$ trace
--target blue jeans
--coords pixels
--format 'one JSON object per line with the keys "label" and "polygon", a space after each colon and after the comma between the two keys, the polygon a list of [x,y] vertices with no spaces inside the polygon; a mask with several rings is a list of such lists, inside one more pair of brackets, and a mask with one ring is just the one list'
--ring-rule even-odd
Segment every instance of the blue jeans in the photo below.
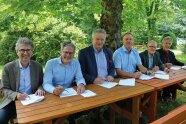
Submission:
{"label": "blue jeans", "polygon": [[0,124],[8,124],[8,121],[13,117],[16,115],[16,111],[15,102],[12,102],[10,103],[6,106],[4,108],[0,109]]}

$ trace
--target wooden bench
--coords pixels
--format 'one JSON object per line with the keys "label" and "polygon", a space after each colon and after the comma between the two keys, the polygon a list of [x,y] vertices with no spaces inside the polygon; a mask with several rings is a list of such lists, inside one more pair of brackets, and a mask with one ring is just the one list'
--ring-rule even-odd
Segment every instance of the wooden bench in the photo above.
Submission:
{"label": "wooden bench", "polygon": [[163,117],[151,123],[152,124],[186,124],[186,104],[183,105],[173,110]]}

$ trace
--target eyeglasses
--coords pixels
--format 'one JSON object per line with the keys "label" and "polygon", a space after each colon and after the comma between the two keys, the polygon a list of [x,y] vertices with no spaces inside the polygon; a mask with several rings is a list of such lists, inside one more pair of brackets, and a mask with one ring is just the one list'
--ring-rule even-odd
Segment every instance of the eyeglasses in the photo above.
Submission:
{"label": "eyeglasses", "polygon": [[26,53],[24,52],[29,53],[34,50],[30,49],[19,49],[18,51],[21,53]]}
{"label": "eyeglasses", "polygon": [[152,48],[158,48],[155,46],[148,46]]}
{"label": "eyeglasses", "polygon": [[73,55],[75,53],[73,52],[63,51],[61,51],[65,54]]}

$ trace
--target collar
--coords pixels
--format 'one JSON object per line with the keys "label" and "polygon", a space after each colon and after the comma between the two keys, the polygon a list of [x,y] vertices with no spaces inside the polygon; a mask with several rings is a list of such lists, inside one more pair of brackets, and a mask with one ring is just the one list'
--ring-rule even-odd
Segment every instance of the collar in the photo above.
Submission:
{"label": "collar", "polygon": [[71,65],[72,61],[68,64],[63,64],[61,60],[63,59],[60,57],[57,58],[57,63],[64,66]]}
{"label": "collar", "polygon": [[93,45],[94,52],[97,53],[103,52],[103,48],[99,51],[96,49],[95,48]]}
{"label": "collar", "polygon": [[19,68],[21,69],[25,69],[31,65],[30,62],[30,60],[28,66],[25,68],[23,67],[19,59],[18,63],[19,61]]}

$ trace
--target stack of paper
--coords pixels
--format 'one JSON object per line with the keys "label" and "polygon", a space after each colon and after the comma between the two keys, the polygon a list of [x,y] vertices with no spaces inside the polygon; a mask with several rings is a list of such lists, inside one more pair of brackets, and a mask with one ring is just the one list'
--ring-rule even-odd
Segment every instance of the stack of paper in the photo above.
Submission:
{"label": "stack of paper", "polygon": [[166,72],[158,70],[158,71],[155,72],[155,74],[168,74]]}
{"label": "stack of paper", "polygon": [[73,88],[66,88],[60,95],[60,97],[65,97],[77,95],[76,89],[75,91]]}
{"label": "stack of paper", "polygon": [[44,96],[40,96],[33,94],[29,95],[28,96],[25,100],[21,100],[21,103],[24,105],[29,105],[30,104],[39,102],[43,100],[44,98]]}
{"label": "stack of paper", "polygon": [[81,95],[84,97],[91,97],[96,95],[97,94],[89,90],[85,90]]}
{"label": "stack of paper", "polygon": [[181,68],[186,70],[186,66],[181,66],[183,67]]}
{"label": "stack of paper", "polygon": [[150,76],[148,75],[142,74],[139,79],[144,80],[149,80],[153,78],[154,78],[154,76]]}
{"label": "stack of paper", "polygon": [[110,82],[106,81],[100,84],[97,85],[107,88],[111,88],[119,84],[115,82]]}
{"label": "stack of paper", "polygon": [[180,70],[182,68],[179,66],[171,66],[170,69],[175,70]]}
{"label": "stack of paper", "polygon": [[155,75],[151,76],[143,74],[141,75],[139,79],[144,80],[149,80],[153,78],[157,78],[167,80],[169,79],[169,75],[167,74],[163,74],[155,73]]}
{"label": "stack of paper", "polygon": [[135,78],[130,78],[128,79],[123,79],[119,81],[119,85],[128,86],[135,86]]}

